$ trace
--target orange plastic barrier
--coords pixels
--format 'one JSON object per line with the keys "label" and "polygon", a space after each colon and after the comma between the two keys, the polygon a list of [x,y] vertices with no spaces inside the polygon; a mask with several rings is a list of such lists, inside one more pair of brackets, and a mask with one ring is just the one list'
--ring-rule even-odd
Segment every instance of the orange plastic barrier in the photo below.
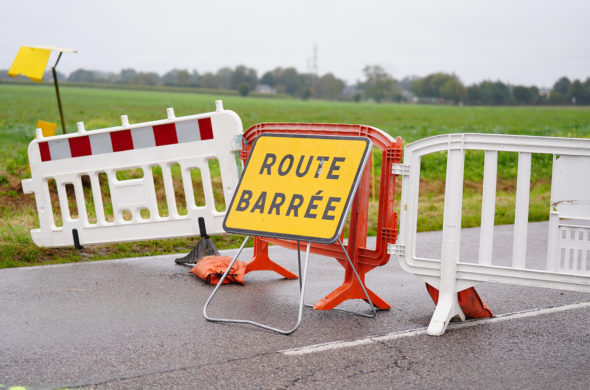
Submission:
{"label": "orange plastic barrier", "polygon": [[[366,248],[371,164],[370,160],[365,169],[351,208],[349,235],[346,249],[374,305],[381,309],[389,309],[390,305],[369,289],[365,283],[365,274],[377,266],[385,265],[390,257],[387,251],[387,244],[396,242],[398,233],[397,224],[397,214],[394,210],[395,176],[392,172],[392,164],[401,163],[403,150],[401,137],[394,139],[382,131],[369,126],[341,124],[289,123],[261,123],[251,127],[243,135],[243,146],[239,157],[246,162],[255,139],[262,133],[282,133],[345,136],[367,136],[375,146],[383,151],[381,170],[376,245],[375,250]],[[350,299],[366,299],[361,286],[357,280],[339,244],[323,244],[311,243],[311,252],[334,258],[346,269],[343,284],[314,305],[315,310],[329,310]],[[274,263],[268,256],[268,242],[292,249],[297,249],[297,241],[261,237],[254,237],[254,254],[252,260],[247,264],[246,273],[257,270],[272,270],[289,279],[296,279],[297,275]]]}

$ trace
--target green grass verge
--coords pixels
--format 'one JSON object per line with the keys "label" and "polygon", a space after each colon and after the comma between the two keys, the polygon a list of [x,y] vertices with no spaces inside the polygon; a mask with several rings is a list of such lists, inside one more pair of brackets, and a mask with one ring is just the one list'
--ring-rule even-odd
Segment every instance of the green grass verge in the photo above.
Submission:
{"label": "green grass verge", "polygon": [[[73,87],[63,86],[62,97],[68,130],[73,132],[78,121],[83,121],[88,130],[120,125],[120,115],[127,114],[131,123],[162,119],[166,117],[165,109],[172,106],[178,116],[214,111],[214,100],[223,99],[225,108],[235,111],[241,118],[245,129],[259,122],[311,122],[367,124],[381,129],[394,136],[401,136],[405,143],[429,136],[454,132],[476,132],[573,137],[590,137],[590,109],[573,107],[466,107],[307,101],[257,98],[168,91],[146,91]],[[30,239],[29,230],[37,225],[34,197],[22,194],[20,180],[29,176],[26,149],[33,136],[36,122],[40,119],[60,123],[53,87],[46,85],[26,85],[0,84],[0,208],[0,268],[30,265],[140,256],[189,251],[196,239],[178,239],[90,246],[81,251],[70,249],[38,249]],[[440,229],[442,225],[442,203],[444,199],[444,184],[446,153],[437,153],[423,159],[418,227],[419,231]],[[463,226],[479,226],[484,152],[470,152],[466,154]],[[499,153],[496,224],[513,223],[514,188],[517,168],[517,153]],[[551,169],[551,156],[536,156],[533,160],[530,220],[544,220],[548,218]],[[234,236],[215,236],[214,240],[218,248],[235,247],[241,238]],[[371,202],[369,234],[375,234],[377,205]],[[377,152],[374,157],[377,168],[382,157]]]}

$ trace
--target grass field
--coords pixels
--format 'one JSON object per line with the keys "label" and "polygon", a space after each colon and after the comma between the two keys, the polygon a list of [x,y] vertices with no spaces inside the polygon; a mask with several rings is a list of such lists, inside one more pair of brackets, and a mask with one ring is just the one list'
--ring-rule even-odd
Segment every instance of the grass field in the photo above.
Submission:
{"label": "grass field", "polygon": [[[225,108],[235,111],[241,118],[245,129],[259,122],[314,122],[367,124],[381,129],[394,136],[401,136],[405,143],[433,135],[454,132],[477,132],[574,137],[590,137],[590,109],[571,107],[473,107],[406,105],[249,98],[170,92],[158,92],[89,88],[63,87],[62,96],[67,126],[71,133],[76,127],[76,122],[83,121],[88,130],[120,125],[120,115],[127,114],[131,123],[162,119],[166,117],[165,108],[174,107],[177,117],[215,110],[215,99],[223,99]],[[0,214],[0,268],[28,265],[189,251],[195,240],[181,239],[94,246],[89,246],[80,251],[72,249],[38,249],[30,239],[29,230],[37,225],[34,197],[22,194],[20,180],[28,177],[26,149],[34,134],[34,128],[38,119],[60,123],[54,93],[52,86],[0,85]],[[422,160],[423,176],[421,185],[419,230],[435,230],[441,228],[446,154],[440,153]],[[480,217],[481,185],[483,170],[483,153],[473,152],[466,155],[463,226],[478,226]],[[516,180],[517,158],[516,153],[499,153],[499,162],[496,224],[513,223],[514,192]],[[529,214],[529,220],[543,220],[548,218],[551,171],[551,156],[536,156],[533,161],[531,208]],[[230,236],[214,237],[218,248],[234,246],[239,238]],[[372,227],[376,218],[376,203],[371,203]],[[375,161],[381,160],[377,153]]]}

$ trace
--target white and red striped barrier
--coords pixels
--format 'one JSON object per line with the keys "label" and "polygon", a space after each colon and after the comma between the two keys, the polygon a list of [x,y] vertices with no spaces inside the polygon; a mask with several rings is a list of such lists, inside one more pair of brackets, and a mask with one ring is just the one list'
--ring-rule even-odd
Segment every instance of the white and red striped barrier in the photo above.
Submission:
{"label": "white and red striped barrier", "polygon": [[214,139],[210,117],[197,119],[175,123],[165,123],[157,125],[150,125],[94,134],[38,142],[39,150],[42,162],[79,157],[132,150],[197,141]]}
{"label": "white and red striped barrier", "polygon": [[[389,245],[388,252],[397,256],[403,269],[420,277],[440,291],[436,308],[427,331],[430,335],[441,335],[451,319],[456,316],[466,319],[458,301],[458,292],[471,287],[478,282],[487,281],[586,292],[590,292],[590,181],[587,174],[590,169],[590,140],[584,139],[504,135],[495,134],[449,134],[425,138],[405,146],[403,164],[392,169],[403,173],[400,232],[397,243]],[[447,163],[441,255],[440,259],[425,258],[416,256],[416,235],[421,157],[435,152],[447,152]],[[553,166],[547,258],[544,268],[532,267],[527,261],[527,238],[531,176],[532,154],[553,154]],[[499,265],[493,251],[498,152],[518,152],[518,167],[516,192],[513,248],[510,266]],[[485,151],[480,235],[477,259],[468,259],[460,252],[464,164],[466,150]]]}
{"label": "white and red striped barrier", "polygon": [[[225,212],[216,210],[209,161],[218,159],[226,208],[238,183],[239,168],[235,153],[240,147],[239,137],[242,133],[242,122],[236,113],[224,110],[219,100],[216,112],[176,118],[172,109],[168,109],[168,119],[130,125],[126,116],[122,116],[122,126],[89,131],[79,122],[77,133],[44,138],[37,130],[37,138],[30,143],[28,153],[32,178],[21,181],[24,193],[35,193],[40,228],[31,230],[32,239],[38,246],[52,247],[177,237],[198,235],[198,219],[203,217],[209,233],[223,233],[222,223]],[[171,169],[176,164],[180,166],[183,194],[186,201],[186,214],[179,215]],[[153,173],[154,166],[161,168],[168,215],[160,215]],[[205,205],[196,205],[191,175],[193,169],[200,170]],[[48,183],[55,180],[61,213],[62,226],[56,226]],[[98,179],[100,174],[106,174],[113,218],[109,221],[105,213],[105,194]],[[66,186],[73,186],[78,216],[71,216]],[[138,170],[142,177],[124,180],[117,179],[117,171]],[[94,209],[95,222],[89,219],[87,209],[91,196]],[[82,179],[88,175],[91,189],[85,195]]]}

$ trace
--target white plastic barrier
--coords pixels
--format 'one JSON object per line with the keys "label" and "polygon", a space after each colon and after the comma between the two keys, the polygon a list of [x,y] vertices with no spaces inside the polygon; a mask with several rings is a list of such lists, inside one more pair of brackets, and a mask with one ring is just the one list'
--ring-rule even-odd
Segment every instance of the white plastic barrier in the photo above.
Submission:
{"label": "white plastic barrier", "polygon": [[[235,153],[240,147],[239,137],[242,133],[242,122],[236,113],[223,109],[221,101],[217,101],[217,112],[175,118],[173,109],[168,109],[168,119],[130,125],[126,116],[122,116],[122,126],[90,131],[84,129],[83,123],[78,123],[78,133],[44,138],[37,128],[37,138],[30,143],[28,153],[32,178],[22,181],[24,193],[34,193],[39,217],[40,228],[31,230],[32,239],[38,246],[53,247],[189,236],[199,234],[198,219],[202,217],[209,233],[223,233],[222,223],[226,211],[216,211],[208,160],[215,159],[219,161],[225,206],[227,208],[238,182],[238,164]],[[187,211],[185,215],[179,215],[171,169],[176,163],[180,166]],[[168,212],[167,216],[160,216],[152,167],[161,167]],[[190,170],[200,169],[205,201],[205,206],[196,206]],[[95,209],[96,223],[89,222],[82,179],[85,175],[90,178],[91,193]],[[55,179],[63,226],[56,227],[48,183]],[[104,173],[107,177],[113,216],[112,221],[106,221],[104,196],[98,176]],[[73,219],[69,209],[66,185],[73,186],[78,217]],[[143,171],[143,177],[126,180],[117,180],[117,172],[131,169]]]}
{"label": "white plastic barrier", "polygon": [[[418,276],[439,290],[439,300],[427,331],[431,335],[443,334],[451,318],[457,315],[464,319],[464,315],[457,301],[457,292],[473,286],[477,282],[489,281],[522,285],[590,292],[590,139],[577,139],[486,134],[449,134],[426,138],[409,144],[405,148],[403,165],[394,167],[394,171],[403,172],[400,231],[397,243],[388,247],[389,253],[397,255],[403,269]],[[421,156],[442,151],[447,151],[447,163],[441,259],[420,258],[416,256],[416,234]],[[550,220],[548,238],[547,260],[545,269],[527,269],[526,257],[531,165],[531,156],[535,153],[553,154],[553,165]],[[518,152],[518,168],[516,194],[513,249],[511,266],[492,265],[498,151]],[[479,257],[475,263],[462,261],[460,249],[463,183],[465,150],[484,150],[485,154],[479,250]]]}

